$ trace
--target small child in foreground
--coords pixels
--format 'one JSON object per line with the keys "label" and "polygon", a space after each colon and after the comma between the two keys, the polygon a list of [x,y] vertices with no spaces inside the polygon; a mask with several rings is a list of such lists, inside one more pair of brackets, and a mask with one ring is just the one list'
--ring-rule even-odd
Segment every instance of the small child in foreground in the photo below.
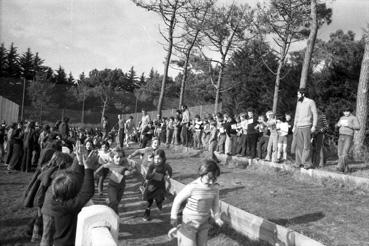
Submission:
{"label": "small child in foreground", "polygon": [[171,223],[174,228],[179,224],[178,217],[178,213],[182,203],[187,200],[186,206],[183,211],[183,216],[182,223],[177,233],[178,245],[181,246],[197,245],[198,246],[207,245],[209,226],[209,219],[212,211],[216,222],[220,227],[223,223],[220,217],[219,206],[219,186],[216,182],[217,178],[220,174],[220,170],[216,162],[212,160],[205,160],[201,165],[199,169],[199,175],[200,177],[184,187],[177,195],[174,200],[171,211]]}
{"label": "small child in foreground", "polygon": [[166,190],[165,184],[166,180],[172,176],[172,169],[166,162],[166,156],[164,150],[155,150],[153,163],[149,167],[145,179],[146,180],[145,189],[143,195],[143,200],[147,200],[147,208],[145,209],[144,218],[142,218],[146,221],[150,220],[150,213],[151,207],[154,201],[154,199],[159,210],[162,210],[162,205],[164,201]]}

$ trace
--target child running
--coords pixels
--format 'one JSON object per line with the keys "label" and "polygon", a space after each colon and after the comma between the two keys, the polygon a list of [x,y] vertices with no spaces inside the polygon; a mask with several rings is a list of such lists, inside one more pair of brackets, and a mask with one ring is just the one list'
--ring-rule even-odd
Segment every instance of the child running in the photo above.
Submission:
{"label": "child running", "polygon": [[125,177],[130,174],[132,170],[129,166],[123,150],[119,148],[114,148],[111,153],[112,161],[107,163],[103,165],[96,171],[98,172],[100,168],[106,168],[110,170],[108,186],[108,206],[111,207],[118,215],[118,206],[121,200],[124,193],[126,181],[125,182]]}
{"label": "child running", "polygon": [[151,207],[154,201],[154,199],[159,210],[162,210],[162,206],[166,192],[165,181],[172,176],[172,169],[166,162],[166,156],[164,150],[155,150],[153,162],[149,167],[145,179],[146,180],[145,189],[143,195],[143,200],[147,201],[147,207],[145,210],[143,220],[148,221],[151,219],[150,216]]}
{"label": "child running", "polygon": [[182,203],[187,200],[186,206],[183,211],[183,215],[182,224],[177,232],[178,246],[200,246],[207,245],[209,225],[209,219],[211,215],[210,211],[212,211],[216,222],[220,227],[223,223],[220,217],[219,206],[219,185],[215,183],[220,174],[220,169],[214,160],[205,160],[201,165],[199,169],[199,175],[200,177],[184,187],[177,195],[174,200],[171,211],[171,223],[174,228],[179,224],[178,217],[178,212]]}

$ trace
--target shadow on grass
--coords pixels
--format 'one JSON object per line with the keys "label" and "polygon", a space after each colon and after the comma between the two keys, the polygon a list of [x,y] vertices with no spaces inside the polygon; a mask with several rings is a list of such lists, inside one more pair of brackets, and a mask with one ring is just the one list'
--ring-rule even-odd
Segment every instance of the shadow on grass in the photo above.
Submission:
{"label": "shadow on grass", "polygon": [[240,190],[245,188],[245,186],[240,186],[236,187],[223,189],[220,190],[219,193],[220,196],[224,196],[230,192],[237,191],[235,190]]}
{"label": "shadow on grass", "polygon": [[305,214],[300,216],[298,216],[288,219],[281,218],[273,219],[267,219],[270,221],[279,225],[286,226],[300,224],[305,224],[311,222],[317,221],[325,217],[324,213],[320,212],[316,212],[316,213]]}
{"label": "shadow on grass", "polygon": [[233,240],[237,242],[241,245],[248,246],[273,246],[267,242],[263,241],[258,241],[252,240],[249,238],[239,233],[225,223],[224,225],[220,227],[213,221],[210,222],[211,226],[209,232],[209,238],[211,238],[215,237],[220,234],[223,234]]}
{"label": "shadow on grass", "polygon": [[196,173],[194,174],[184,174],[176,176],[174,178],[179,181],[187,179],[189,179],[196,180],[194,179],[198,178],[198,174]]}
{"label": "shadow on grass", "polygon": [[[152,238],[157,237],[157,236],[167,232],[171,229],[171,226],[169,220],[170,219],[158,222],[152,222],[154,221],[139,223],[131,224],[127,224],[121,223],[119,226],[119,231],[122,232],[129,233],[129,235],[127,236],[120,236],[117,240],[134,239]],[[141,221],[143,220],[140,217]]]}

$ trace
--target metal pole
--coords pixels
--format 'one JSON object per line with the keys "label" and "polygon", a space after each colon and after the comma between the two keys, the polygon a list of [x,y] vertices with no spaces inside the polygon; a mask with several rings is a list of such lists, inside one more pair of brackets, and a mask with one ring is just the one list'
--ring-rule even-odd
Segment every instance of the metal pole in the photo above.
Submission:
{"label": "metal pole", "polygon": [[81,123],[84,124],[84,123],[85,119],[84,121],[85,115],[85,92],[83,88],[83,99],[82,110]]}
{"label": "metal pole", "polygon": [[135,120],[136,120],[135,124],[137,124],[138,120],[137,110],[138,104],[138,99],[136,95],[135,109]]}
{"label": "metal pole", "polygon": [[21,117],[21,121],[23,121],[24,117],[24,107],[25,97],[26,81],[25,76],[23,79],[23,89],[22,100],[22,104]]}

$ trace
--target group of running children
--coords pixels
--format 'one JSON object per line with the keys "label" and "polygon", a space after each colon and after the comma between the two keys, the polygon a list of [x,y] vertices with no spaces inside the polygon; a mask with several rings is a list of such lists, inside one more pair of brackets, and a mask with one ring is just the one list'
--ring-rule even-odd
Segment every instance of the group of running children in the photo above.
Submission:
{"label": "group of running children", "polygon": [[[124,150],[119,146],[111,148],[107,141],[102,141],[100,149],[95,149],[92,140],[81,141],[77,140],[71,153],[63,153],[58,139],[49,143],[54,150],[51,159],[48,163],[37,169],[25,193],[25,204],[28,197],[32,197],[30,203],[38,209],[38,223],[34,222],[32,236],[34,241],[39,239],[42,246],[49,245],[74,245],[77,223],[77,215],[93,196],[95,191],[95,181],[97,185],[98,195],[102,195],[104,179],[108,179],[107,186],[107,204],[119,215],[119,206],[125,190],[127,176],[138,173],[142,180],[141,192],[143,200],[146,201],[143,219],[148,222],[151,218],[150,213],[154,200],[158,209],[162,210],[164,200],[168,191],[172,174],[172,168],[167,164],[165,151],[160,148],[159,140],[154,137],[149,147],[141,148],[126,156]],[[212,160],[204,160],[199,167],[199,178],[189,184],[175,196],[171,212],[171,223],[177,231],[178,245],[206,245],[211,210],[214,214],[216,223],[222,224],[219,214],[219,190],[216,181],[220,174],[220,170],[216,162]],[[135,156],[140,156],[141,162],[132,160]]]}

